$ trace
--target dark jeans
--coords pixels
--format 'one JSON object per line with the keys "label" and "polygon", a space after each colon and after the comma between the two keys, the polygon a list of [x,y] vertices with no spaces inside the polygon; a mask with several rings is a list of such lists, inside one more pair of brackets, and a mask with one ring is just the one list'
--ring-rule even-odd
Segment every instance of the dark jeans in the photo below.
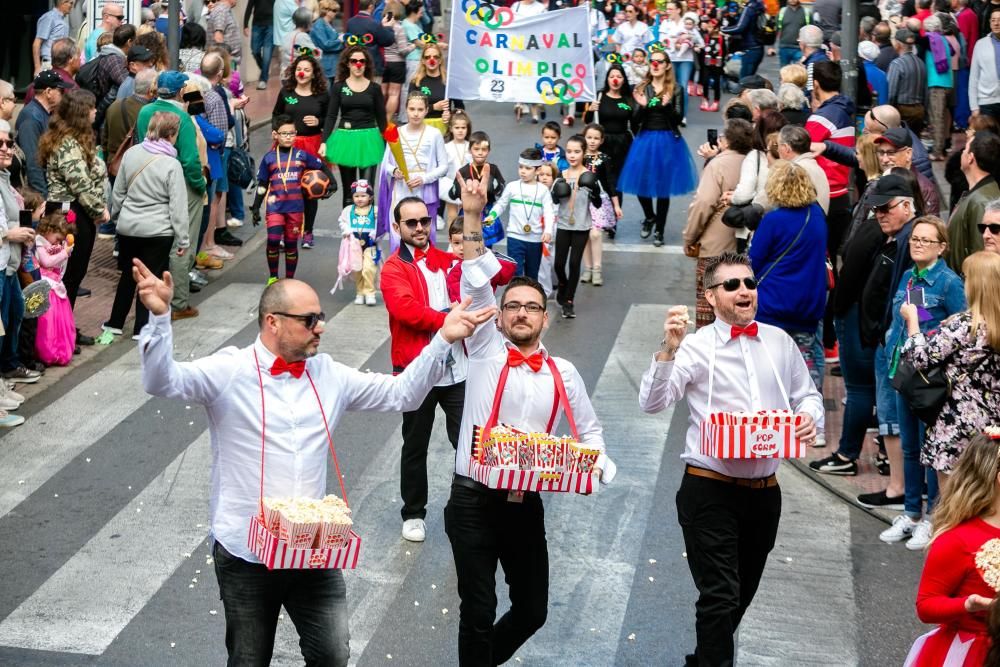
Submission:
{"label": "dark jeans", "polygon": [[251,29],[251,53],[258,67],[261,71],[260,80],[266,82],[269,80],[270,65],[274,48],[273,39],[273,25],[270,21],[262,24],[254,23]]}
{"label": "dark jeans", "polygon": [[262,564],[250,563],[232,555],[216,541],[213,550],[214,564],[226,617],[226,643],[229,667],[268,666],[271,659],[278,616],[283,605],[299,634],[301,652],[308,667],[342,667],[348,664],[349,654],[348,607],[346,599],[346,587],[342,571],[337,569],[269,570]]}
{"label": "dark jeans", "polygon": [[939,489],[936,471],[920,464],[920,453],[924,442],[926,427],[913,413],[905,400],[897,393],[897,413],[903,457],[904,487],[904,511],[911,519],[918,520],[924,515],[922,495],[926,484],[928,497],[926,514],[930,514],[936,503]]}
{"label": "dark jeans", "polygon": [[758,587],[768,554],[774,545],[781,509],[780,487],[753,489],[725,482],[685,474],[676,497],[678,519],[683,533],[689,568],[699,595],[696,605],[696,626],[697,646],[694,663],[703,667],[731,667],[734,656],[734,634]]}
{"label": "dark jeans", "polygon": [[542,244],[539,242],[531,242],[525,241],[508,236],[507,251],[509,255],[517,264],[515,275],[529,277],[537,281],[542,255]]}
{"label": "dark jeans", "polygon": [[756,74],[757,70],[763,59],[764,53],[763,45],[744,50],[741,61],[740,78]]}
{"label": "dark jeans", "polygon": [[[580,277],[580,268],[584,252],[589,239],[589,230],[582,231],[557,229],[554,265],[557,278],[557,302],[561,305],[567,302],[573,302]],[[569,262],[569,267],[567,272],[567,258]]]}
{"label": "dark jeans", "polygon": [[[449,501],[444,511],[445,529],[452,546],[460,598],[459,645],[459,664],[463,667],[477,666],[490,667],[505,663],[525,641],[544,625],[547,613],[549,568],[544,522],[544,509],[539,493],[524,493],[523,502],[508,502],[508,492],[469,488],[453,483]],[[503,567],[511,604],[509,611],[495,623],[497,603],[496,590],[496,570],[498,562]]]}
{"label": "dark jeans", "polygon": [[173,242],[173,236],[148,237],[148,238],[119,235],[119,250],[118,265],[121,271],[111,312],[107,325],[116,329],[123,329],[129,311],[134,298],[136,310],[133,333],[138,334],[148,321],[149,313],[136,294],[136,286],[132,274],[133,258],[137,258],[145,264],[155,276],[160,276],[169,268],[170,254]]}
{"label": "dark jeans", "polygon": [[840,366],[845,386],[846,398],[838,453],[841,457],[854,460],[860,456],[867,429],[871,423],[876,400],[874,357],[874,349],[865,347],[861,343],[859,324],[859,305],[854,303],[843,318],[837,317],[834,321],[840,352]]}
{"label": "dark jeans", "polygon": [[5,332],[0,339],[0,370],[6,372],[14,369],[22,365],[18,352],[19,337],[24,311],[24,299],[17,274],[7,275],[4,267],[0,267],[0,314]]}
{"label": "dark jeans", "polygon": [[[835,283],[839,280],[839,253],[844,242],[846,233],[850,226],[852,212],[849,193],[831,199],[827,216],[827,252],[833,266]],[[833,300],[829,299],[827,303],[823,322],[824,330],[823,343],[825,348],[831,348],[837,343],[836,332],[834,325]]]}
{"label": "dark jeans", "polygon": [[655,222],[655,231],[662,236],[665,230],[665,226],[670,204],[670,198],[656,198],[655,211],[654,208],[653,199],[648,197],[638,197],[639,202],[643,210],[646,221],[651,221]]}
{"label": "dark jeans", "polygon": [[460,432],[465,392],[465,381],[451,385],[433,387],[417,410],[403,413],[402,428],[403,443],[400,460],[401,472],[401,495],[403,502],[401,514],[403,520],[425,518],[428,493],[427,456],[435,415],[435,406],[440,405],[446,417],[446,426],[449,440],[456,449]]}
{"label": "dark jeans", "polygon": [[93,221],[81,206],[77,202],[72,202],[71,207],[76,216],[75,227],[75,238],[73,251],[69,258],[63,280],[71,307],[75,307],[77,292],[87,272],[96,237],[96,227]]}

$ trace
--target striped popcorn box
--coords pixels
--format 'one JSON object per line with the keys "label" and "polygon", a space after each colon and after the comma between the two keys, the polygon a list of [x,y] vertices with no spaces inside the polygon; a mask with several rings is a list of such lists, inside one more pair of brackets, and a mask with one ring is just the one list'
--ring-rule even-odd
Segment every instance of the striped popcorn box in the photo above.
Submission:
{"label": "striped popcorn box", "polygon": [[283,511],[280,516],[280,523],[278,537],[294,549],[307,549],[312,547],[316,539],[321,523],[319,522],[309,521]]}
{"label": "striped popcorn box", "polygon": [[344,516],[345,522],[325,522],[321,524],[316,537],[316,542],[314,546],[317,549],[340,548],[346,544],[352,532],[352,520]]}

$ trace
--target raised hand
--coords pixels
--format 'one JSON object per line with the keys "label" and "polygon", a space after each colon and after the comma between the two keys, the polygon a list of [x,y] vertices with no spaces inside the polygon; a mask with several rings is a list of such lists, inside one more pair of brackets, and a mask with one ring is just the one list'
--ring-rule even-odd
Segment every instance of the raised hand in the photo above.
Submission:
{"label": "raised hand", "polygon": [[480,216],[487,203],[487,193],[490,180],[490,167],[488,163],[483,166],[479,179],[472,177],[466,180],[459,172],[456,176],[460,190],[460,195],[463,209],[466,214],[473,214]]}
{"label": "raised hand", "polygon": [[445,341],[452,344],[473,334],[477,326],[494,318],[496,314],[496,305],[473,311],[467,310],[472,301],[471,297],[467,296],[459,303],[453,305],[445,320],[440,332]]}
{"label": "raised hand", "polygon": [[156,277],[139,259],[133,258],[133,277],[138,289],[138,293],[141,301],[148,310],[155,315],[162,315],[169,312],[173,293],[173,282],[169,271],[164,271],[162,279]]}

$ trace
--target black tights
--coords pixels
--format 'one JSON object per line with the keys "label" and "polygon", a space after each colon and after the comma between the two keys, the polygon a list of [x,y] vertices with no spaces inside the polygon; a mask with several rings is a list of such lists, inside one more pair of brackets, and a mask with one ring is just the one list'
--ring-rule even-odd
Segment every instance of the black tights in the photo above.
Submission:
{"label": "black tights", "polygon": [[709,90],[714,91],[714,97],[715,101],[720,101],[721,97],[721,86],[724,74],[722,67],[714,66],[703,66],[700,71],[700,83],[703,87],[705,100],[710,100]]}
{"label": "black tights", "polygon": [[[573,303],[580,276],[580,269],[583,255],[589,239],[589,230],[574,230],[556,229],[556,244],[554,262],[558,284],[557,295],[557,301],[561,306],[565,303]],[[569,265],[567,273],[567,259]]]}
{"label": "black tights", "polygon": [[[312,234],[318,209],[319,200],[304,198],[304,233],[308,234]],[[349,183],[347,188],[349,192]]]}
{"label": "black tights", "polygon": [[665,230],[665,226],[670,204],[670,198],[656,198],[656,207],[654,213],[653,199],[648,197],[638,197],[639,202],[643,210],[646,221],[655,221],[655,231],[662,236]]}
{"label": "black tights", "polygon": [[[351,184],[361,178],[367,180],[371,187],[375,188],[375,179],[376,165],[369,166],[360,168],[351,166],[339,165],[338,168],[341,178],[341,186],[343,206],[346,207],[353,203],[351,191]],[[306,227],[307,231],[311,231],[311,225],[308,221],[308,208],[306,208],[307,218]]]}

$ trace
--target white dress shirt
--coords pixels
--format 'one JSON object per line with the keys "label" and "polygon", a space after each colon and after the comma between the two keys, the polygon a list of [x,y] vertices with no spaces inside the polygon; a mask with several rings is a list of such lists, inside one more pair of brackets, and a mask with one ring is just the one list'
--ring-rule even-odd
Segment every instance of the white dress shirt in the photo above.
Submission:
{"label": "white dress shirt", "polygon": [[[659,362],[654,358],[641,383],[639,398],[640,408],[646,413],[656,413],[686,396],[690,415],[685,450],[681,457],[686,463],[734,477],[760,478],[776,473],[780,459],[720,459],[700,454],[700,425],[711,412],[777,410],[790,409],[813,416],[818,429],[823,427],[824,415],[823,399],[812,382],[801,354],[791,337],[779,328],[758,322],[758,337],[740,336],[731,339],[731,326],[718,319],[713,323],[684,338],[673,361]],[[715,362],[711,402],[709,407],[709,374],[714,348]]]}
{"label": "white dress shirt", "polygon": [[[424,279],[427,289],[429,307],[438,311],[448,311],[451,305],[448,296],[446,275],[444,271],[433,272],[428,268],[426,259],[422,258],[415,263]],[[464,346],[462,340],[452,344],[450,357],[447,361],[447,369],[441,380],[434,386],[450,386],[466,380],[468,365]],[[415,254],[415,247],[407,244],[412,258]]]}
{"label": "white dress shirt", "polygon": [[619,53],[631,55],[634,50],[638,48],[645,49],[645,45],[653,39],[652,33],[648,25],[638,20],[633,24],[626,21],[617,26],[612,36],[612,41],[620,45]]}
{"label": "white dress shirt", "polygon": [[[508,349],[513,346],[497,328],[494,319],[484,322],[465,342],[469,360],[469,370],[456,464],[456,474],[469,476],[473,425],[483,426],[489,417],[502,370],[507,365]],[[538,372],[532,372],[526,363],[509,370],[497,421],[523,431],[545,432],[551,415],[555,396],[555,387],[551,371],[546,363]],[[564,359],[552,357],[563,380],[581,442],[601,452],[596,465],[603,470],[602,481],[609,483],[614,475],[614,464],[606,457],[602,428],[591,403],[583,380],[572,363]],[[472,296],[471,311],[497,304],[490,280],[500,269],[500,263],[491,251],[480,257],[462,262],[461,295]],[[548,359],[548,351],[539,343],[539,351]],[[553,424],[558,424],[562,414],[561,406]]]}
{"label": "white dress shirt", "polygon": [[[160,316],[152,315],[141,333],[139,342],[145,391],[153,395],[203,404],[208,412],[212,456],[210,501],[209,505],[211,533],[231,554],[250,562],[260,562],[248,548],[249,520],[259,512],[261,472],[261,378],[263,385],[266,419],[264,495],[321,498],[327,493],[328,439],[315,393],[306,374],[296,380],[289,372],[274,377],[269,372],[276,358],[258,339],[245,348],[228,347],[191,362],[174,361],[170,313]],[[345,411],[403,412],[417,409],[442,373],[450,346],[438,335],[399,376],[365,373],[334,361],[327,353],[306,360],[306,367],[316,386],[331,432]],[[256,350],[260,376],[253,356]]]}

